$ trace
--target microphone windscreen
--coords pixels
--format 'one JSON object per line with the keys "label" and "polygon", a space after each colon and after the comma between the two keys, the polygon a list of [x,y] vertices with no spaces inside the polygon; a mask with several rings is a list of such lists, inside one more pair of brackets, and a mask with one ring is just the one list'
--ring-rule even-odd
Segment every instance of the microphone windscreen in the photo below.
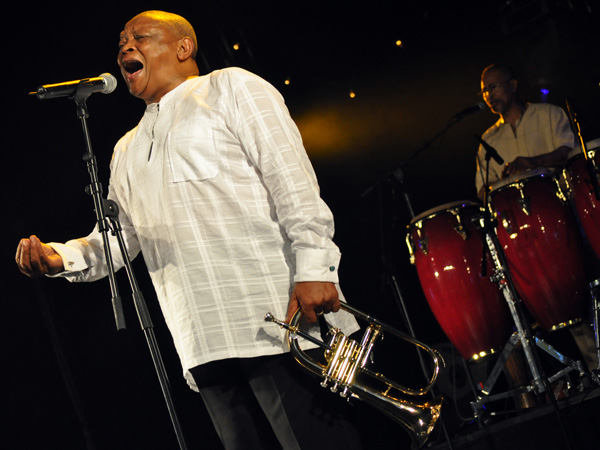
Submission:
{"label": "microphone windscreen", "polygon": [[113,92],[116,88],[117,84],[117,80],[112,74],[108,73],[104,73],[98,76],[104,80],[104,87],[101,92],[105,94],[108,94]]}

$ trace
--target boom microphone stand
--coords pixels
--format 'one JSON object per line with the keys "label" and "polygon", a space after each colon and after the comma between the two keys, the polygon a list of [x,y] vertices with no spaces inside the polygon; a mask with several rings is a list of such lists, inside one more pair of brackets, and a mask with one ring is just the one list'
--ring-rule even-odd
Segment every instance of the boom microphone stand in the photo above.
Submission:
{"label": "boom microphone stand", "polygon": [[588,172],[591,188],[594,193],[595,199],[600,202],[600,168],[596,167],[593,160],[589,156],[585,142],[582,134],[580,124],[577,117],[577,115],[567,98],[566,105],[567,110],[573,128],[576,132],[577,136],[585,162],[587,172]]}
{"label": "boom microphone stand", "polygon": [[[447,133],[448,130],[463,119],[467,115],[482,111],[485,105],[482,102],[473,107],[467,108],[456,114],[447,122],[446,126],[413,152],[393,170],[389,173],[381,180],[377,182],[362,193],[360,198],[364,198],[377,188],[384,182],[398,185],[406,208],[409,214],[410,220],[414,219],[415,215],[410,195],[405,182],[405,169],[414,158],[427,149],[438,139]],[[400,310],[409,334],[412,338],[416,339],[414,329],[408,313],[402,292],[396,276],[391,269],[391,265],[389,261],[389,257],[384,256],[385,275],[392,289],[397,305]],[[422,373],[428,381],[429,379],[429,370],[420,352],[418,352]],[[442,431],[450,449],[452,449],[452,442],[448,434],[444,421],[442,416],[441,423]],[[382,255],[386,251],[382,248]],[[434,388],[431,392],[435,395]]]}
{"label": "boom microphone stand", "polygon": [[96,159],[93,153],[87,122],[89,115],[87,104],[87,99],[91,93],[88,89],[79,89],[81,82],[71,98],[75,101],[77,108],[77,116],[81,121],[85,143],[85,150],[82,158],[86,163],[91,182],[86,191],[93,199],[97,222],[99,230],[102,234],[106,261],[108,268],[108,275],[117,330],[121,330],[126,328],[123,314],[121,298],[118,291],[116,280],[113,260],[109,242],[109,230],[116,237],[132,290],[134,303],[142,329],[145,335],[175,432],[181,450],[186,450],[187,448],[175,409],[170,390],[169,382],[157,342],[152,322],[142,293],[139,288],[122,235],[122,231],[118,218],[118,208],[116,203],[102,198],[102,186],[99,180]]}
{"label": "boom microphone stand", "polygon": [[[401,193],[404,204],[409,214],[410,220],[414,219],[415,215],[409,191],[405,182],[405,169],[414,158],[427,149],[438,139],[447,133],[449,129],[458,123],[468,115],[480,112],[486,107],[483,103],[478,103],[477,105],[467,108],[452,116],[444,128],[439,131],[421,146],[414,151],[382,180],[377,182],[362,193],[360,198],[364,198],[369,194],[384,181],[393,183],[398,186]],[[389,278],[398,306],[402,313],[406,325],[412,338],[416,338],[396,276],[391,271],[386,262],[385,266],[388,273],[385,275]],[[424,361],[421,358],[421,366],[426,378],[429,379]]]}

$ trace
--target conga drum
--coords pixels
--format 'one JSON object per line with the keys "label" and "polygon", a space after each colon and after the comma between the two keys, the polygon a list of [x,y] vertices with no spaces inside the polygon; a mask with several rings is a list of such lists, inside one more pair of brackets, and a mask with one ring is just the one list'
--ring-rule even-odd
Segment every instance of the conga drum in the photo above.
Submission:
{"label": "conga drum", "polygon": [[586,143],[587,154],[589,161],[585,158],[581,148],[577,148],[570,154],[565,167],[565,177],[568,190],[568,195],[578,216],[583,232],[596,256],[600,260],[600,202],[596,197],[594,186],[598,187],[598,176],[594,172],[600,169],[600,139]]}
{"label": "conga drum", "polygon": [[586,311],[586,283],[582,243],[574,216],[560,188],[556,172],[549,169],[537,169],[510,177],[494,183],[491,188],[489,205],[492,213],[497,220],[497,236],[506,257],[508,268],[518,294],[536,322],[545,330],[556,329],[581,320]]}
{"label": "conga drum", "polygon": [[480,204],[468,201],[459,201],[446,204],[427,211],[414,218],[409,224],[406,238],[410,254],[427,301],[437,321],[450,341],[465,359],[479,358],[501,349],[508,340],[512,331],[512,323],[508,307],[497,285],[492,282],[493,265],[487,252],[484,238],[477,222],[483,213]]}

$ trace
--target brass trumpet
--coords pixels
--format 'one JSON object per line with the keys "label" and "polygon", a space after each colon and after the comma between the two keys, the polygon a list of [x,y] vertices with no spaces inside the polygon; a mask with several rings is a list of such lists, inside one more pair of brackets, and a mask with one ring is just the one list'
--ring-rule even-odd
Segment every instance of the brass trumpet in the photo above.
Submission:
{"label": "brass trumpet", "polygon": [[[330,329],[328,333],[328,343],[323,342],[300,330],[298,325],[302,314],[300,308],[294,315],[289,324],[275,318],[269,312],[265,316],[265,321],[273,322],[287,330],[286,336],[290,347],[290,351],[297,362],[308,371],[322,378],[321,386],[325,387],[330,386],[331,392],[337,392],[346,399],[356,398],[378,409],[407,429],[414,443],[419,447],[423,445],[433,430],[440,415],[442,398],[419,402],[400,398],[394,390],[399,391],[407,395],[422,396],[431,390],[436,381],[442,359],[438,352],[421,342],[385,324],[345,303],[341,303],[341,308],[368,323],[360,343],[347,337],[337,328]],[[373,348],[377,340],[383,337],[383,331],[388,332],[423,349],[432,357],[435,367],[428,385],[420,389],[407,388],[379,373],[371,370],[367,366]],[[299,346],[298,337],[302,337],[325,349],[325,365],[306,355]],[[360,374],[366,375],[383,386],[378,387],[365,384],[358,379]]]}

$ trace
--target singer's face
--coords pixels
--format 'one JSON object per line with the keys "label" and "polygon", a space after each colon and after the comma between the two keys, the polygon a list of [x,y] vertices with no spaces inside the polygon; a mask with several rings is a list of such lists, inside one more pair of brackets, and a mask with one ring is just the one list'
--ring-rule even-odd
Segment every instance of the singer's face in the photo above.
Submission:
{"label": "singer's face", "polygon": [[179,40],[171,28],[161,22],[145,16],[137,16],[125,25],[125,29],[120,34],[118,62],[121,72],[131,94],[142,99],[148,104],[157,102],[168,92],[180,83],[175,69],[178,65],[177,52]]}
{"label": "singer's face", "polygon": [[507,80],[505,74],[497,70],[488,70],[483,76],[481,82],[481,87],[484,100],[493,113],[498,114],[505,114],[515,100],[516,80]]}

